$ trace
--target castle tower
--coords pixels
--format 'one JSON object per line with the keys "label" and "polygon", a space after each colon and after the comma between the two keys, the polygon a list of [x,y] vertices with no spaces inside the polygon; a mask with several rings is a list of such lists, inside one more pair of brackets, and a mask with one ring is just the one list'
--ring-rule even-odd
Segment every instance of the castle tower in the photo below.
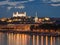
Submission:
{"label": "castle tower", "polygon": [[38,22],[38,18],[37,13],[36,11],[35,22]]}
{"label": "castle tower", "polygon": [[17,17],[18,16],[14,13],[13,12],[13,17]]}

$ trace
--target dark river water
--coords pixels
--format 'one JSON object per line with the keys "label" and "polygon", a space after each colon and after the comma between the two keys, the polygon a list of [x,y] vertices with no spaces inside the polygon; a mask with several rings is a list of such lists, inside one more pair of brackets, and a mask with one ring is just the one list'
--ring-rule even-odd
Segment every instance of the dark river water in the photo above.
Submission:
{"label": "dark river water", "polygon": [[49,38],[49,36],[45,36],[35,35],[23,34],[18,34],[8,33],[4,33],[0,32],[0,45],[60,45],[60,37],[54,37],[50,36]]}

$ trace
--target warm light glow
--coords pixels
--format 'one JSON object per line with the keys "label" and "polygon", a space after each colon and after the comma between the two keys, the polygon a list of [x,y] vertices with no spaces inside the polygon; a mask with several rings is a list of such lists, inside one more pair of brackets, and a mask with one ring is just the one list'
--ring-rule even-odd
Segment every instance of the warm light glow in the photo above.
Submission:
{"label": "warm light glow", "polygon": [[50,31],[46,29],[46,32],[48,32]]}
{"label": "warm light glow", "polygon": [[2,18],[1,21],[6,21],[6,18]]}
{"label": "warm light glow", "polygon": [[49,20],[51,19],[46,17],[45,20]]}
{"label": "warm light glow", "polygon": [[12,22],[12,20],[8,20],[7,22]]}
{"label": "warm light glow", "polygon": [[18,21],[18,19],[13,19],[13,21]]}
{"label": "warm light glow", "polygon": [[33,45],[35,45],[35,35],[33,35]]}
{"label": "warm light glow", "polygon": [[48,36],[46,36],[46,45],[48,45]]}
{"label": "warm light glow", "polygon": [[35,17],[35,22],[38,22],[38,17]]}
{"label": "warm light glow", "polygon": [[50,40],[50,45],[53,45],[53,39],[51,35]]}
{"label": "warm light glow", "polygon": [[43,41],[44,37],[42,35],[41,38],[41,45],[43,45],[44,42]]}
{"label": "warm light glow", "polygon": [[3,18],[1,21],[5,21]]}
{"label": "warm light glow", "polygon": [[39,36],[37,34],[37,45],[39,45]]}
{"label": "warm light glow", "polygon": [[39,22],[42,22],[42,19],[39,19]]}

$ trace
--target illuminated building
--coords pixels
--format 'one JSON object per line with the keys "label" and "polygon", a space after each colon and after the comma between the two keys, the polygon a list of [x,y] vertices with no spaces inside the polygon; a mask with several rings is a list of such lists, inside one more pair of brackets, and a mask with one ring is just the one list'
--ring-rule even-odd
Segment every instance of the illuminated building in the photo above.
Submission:
{"label": "illuminated building", "polygon": [[19,13],[17,12],[15,13],[13,13],[13,17],[26,17],[26,12]]}
{"label": "illuminated building", "polygon": [[51,19],[47,17],[45,17],[45,21],[46,19],[47,21]]}
{"label": "illuminated building", "polygon": [[8,19],[6,18],[1,18],[0,20],[2,21],[6,21]]}

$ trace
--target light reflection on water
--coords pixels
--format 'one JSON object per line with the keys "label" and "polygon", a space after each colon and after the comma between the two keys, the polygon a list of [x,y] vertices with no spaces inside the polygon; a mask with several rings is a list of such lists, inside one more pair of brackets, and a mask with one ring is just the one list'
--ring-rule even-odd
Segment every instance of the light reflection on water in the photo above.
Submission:
{"label": "light reflection on water", "polygon": [[60,37],[55,37],[49,36],[51,37],[46,36],[34,35],[22,34],[18,34],[8,33],[4,33],[0,32],[0,45],[60,45]]}

